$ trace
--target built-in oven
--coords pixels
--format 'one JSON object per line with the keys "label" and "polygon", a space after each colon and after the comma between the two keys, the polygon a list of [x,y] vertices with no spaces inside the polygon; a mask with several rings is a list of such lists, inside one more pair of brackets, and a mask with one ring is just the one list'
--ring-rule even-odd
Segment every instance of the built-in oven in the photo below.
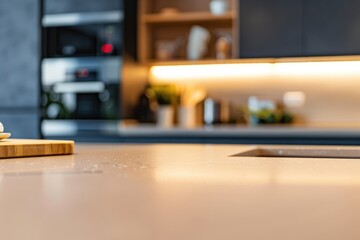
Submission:
{"label": "built-in oven", "polygon": [[119,118],[119,94],[121,61],[120,57],[90,57],[86,58],[77,58],[47,59],[43,60],[42,73],[43,79],[42,83],[43,97],[43,115],[45,119],[105,119],[110,120]]}
{"label": "built-in oven", "polygon": [[42,19],[42,52],[41,73],[42,95],[42,132],[44,137],[50,137],[54,135],[64,134],[68,136],[74,136],[83,131],[99,131],[103,125],[107,126],[110,122],[115,124],[119,122],[121,109],[120,98],[121,77],[123,58],[123,11],[106,11],[104,12],[87,12],[44,15]]}

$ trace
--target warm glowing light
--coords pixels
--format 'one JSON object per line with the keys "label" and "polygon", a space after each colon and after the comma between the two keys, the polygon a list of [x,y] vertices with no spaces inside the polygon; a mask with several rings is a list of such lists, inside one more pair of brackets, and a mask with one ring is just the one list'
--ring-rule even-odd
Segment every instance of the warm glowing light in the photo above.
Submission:
{"label": "warm glowing light", "polygon": [[216,80],[227,79],[232,79],[237,76],[256,77],[270,75],[273,71],[273,64],[267,63],[255,63],[251,64],[218,64],[196,65],[189,65],[167,66],[153,66],[150,71],[152,80],[161,81],[173,81],[196,80],[201,80],[212,79]]}
{"label": "warm glowing light", "polygon": [[242,63],[220,64],[189,65],[157,66],[153,66],[150,71],[151,81],[168,82],[194,81],[201,80],[199,81],[218,80],[237,80],[246,77],[255,77],[257,78],[266,76],[270,77],[283,76],[310,76],[322,75],[329,76],[360,75],[360,61],[334,61],[330,62],[291,62],[287,63],[283,62],[271,63]]}
{"label": "warm glowing light", "polygon": [[275,73],[285,75],[339,75],[339,74],[343,75],[347,75],[360,74],[360,61],[340,61],[336,62],[309,62],[287,63],[278,63],[274,64],[275,66]]}

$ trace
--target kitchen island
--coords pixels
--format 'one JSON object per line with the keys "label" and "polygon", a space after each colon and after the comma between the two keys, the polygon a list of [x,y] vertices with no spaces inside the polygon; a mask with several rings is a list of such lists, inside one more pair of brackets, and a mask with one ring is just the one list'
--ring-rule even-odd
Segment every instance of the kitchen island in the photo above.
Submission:
{"label": "kitchen island", "polygon": [[259,157],[254,156],[244,157],[236,155],[255,147],[242,145],[140,145],[92,144],[94,145],[77,145],[75,155],[49,157],[8,159],[0,161],[0,227],[2,239],[26,239],[30,240],[49,239],[140,239],[335,239],[359,239],[360,205],[360,159],[294,158]]}

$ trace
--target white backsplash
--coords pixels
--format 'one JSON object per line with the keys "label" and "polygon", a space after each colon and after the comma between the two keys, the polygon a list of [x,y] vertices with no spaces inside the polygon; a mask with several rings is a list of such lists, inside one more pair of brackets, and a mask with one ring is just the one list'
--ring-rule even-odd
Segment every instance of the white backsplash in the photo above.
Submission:
{"label": "white backsplash", "polygon": [[[211,67],[212,71],[218,74],[207,75],[203,68],[203,75],[196,70],[198,66],[191,66],[190,71],[183,74],[175,72],[176,69],[167,69],[169,73],[173,72],[174,78],[172,82],[202,86],[207,89],[208,93],[211,97],[220,99],[225,98],[234,103],[246,105],[247,99],[251,96],[256,96],[274,99],[282,100],[285,93],[291,91],[302,92],[305,94],[306,100],[303,106],[289,109],[298,116],[298,121],[312,124],[323,123],[352,123],[356,124],[360,123],[360,61],[350,62],[306,63],[298,63],[282,64],[271,66],[268,71],[263,65],[260,71],[252,70],[251,74],[248,72],[234,72],[233,75],[224,69],[224,77],[222,77],[219,66],[219,73],[214,70],[215,65]],[[162,81],[172,75],[159,75],[160,77],[152,75],[152,81]],[[195,78],[191,79],[192,70]],[[181,75],[186,77],[181,82]],[[181,69],[182,72],[187,69]]]}

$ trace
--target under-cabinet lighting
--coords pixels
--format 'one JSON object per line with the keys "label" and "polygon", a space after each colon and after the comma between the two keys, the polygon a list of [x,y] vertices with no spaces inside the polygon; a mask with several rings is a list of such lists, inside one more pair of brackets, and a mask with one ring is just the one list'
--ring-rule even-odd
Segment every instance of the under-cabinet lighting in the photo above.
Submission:
{"label": "under-cabinet lighting", "polygon": [[242,63],[220,64],[187,65],[155,66],[151,67],[150,72],[150,77],[152,81],[161,82],[171,82],[192,81],[201,80],[199,81],[218,80],[238,80],[239,78],[250,77],[258,78],[268,76],[280,76],[284,75],[299,76],[310,76],[321,75],[326,76],[343,75],[360,75],[360,61],[330,61],[328,62],[297,62],[259,63]]}
{"label": "under-cabinet lighting", "polygon": [[360,74],[360,61],[339,61],[335,62],[308,62],[286,63],[275,63],[275,69],[274,67],[275,74],[290,75],[339,75],[337,74],[344,75],[349,75]]}
{"label": "under-cabinet lighting", "polygon": [[273,64],[269,63],[255,63],[251,64],[217,64],[195,65],[188,65],[166,66],[153,66],[150,71],[151,76],[152,80],[161,81],[176,81],[197,80],[201,80],[214,79],[218,80],[223,79],[232,79],[237,76],[257,77],[262,76],[267,76],[273,72]]}

